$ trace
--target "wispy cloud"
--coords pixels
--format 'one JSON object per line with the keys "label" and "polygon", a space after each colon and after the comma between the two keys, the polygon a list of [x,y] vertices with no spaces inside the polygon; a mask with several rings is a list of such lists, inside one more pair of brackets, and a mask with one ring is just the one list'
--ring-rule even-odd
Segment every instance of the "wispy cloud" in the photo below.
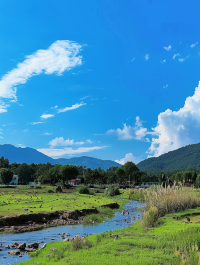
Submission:
{"label": "wispy cloud", "polygon": [[[26,56],[25,60],[22,62],[17,64],[17,67],[12,70],[8,72],[1,78],[0,83],[0,98],[11,99],[16,99],[17,86],[21,84],[25,84],[32,76],[39,75],[43,73],[46,74],[54,74],[61,75],[64,71],[69,70],[77,66],[82,64],[82,57],[77,55],[81,49],[81,45],[78,44],[72,41],[66,40],[59,40],[54,43],[46,50],[38,50],[31,55]],[[1,112],[6,112],[3,107]]]}
{"label": "wispy cloud", "polygon": [[80,104],[78,103],[75,104],[70,107],[66,107],[58,110],[58,113],[65,112],[67,111],[76,109],[84,105],[86,105],[86,103],[82,102]]}
{"label": "wispy cloud", "polygon": [[45,135],[52,135],[54,133],[50,133],[46,132],[46,133],[43,134]]}
{"label": "wispy cloud", "polygon": [[42,119],[46,119],[51,117],[55,117],[54,116],[53,114],[44,114],[40,116]]}
{"label": "wispy cloud", "polygon": [[88,95],[86,96],[85,96],[79,100],[83,100],[91,96]]}
{"label": "wispy cloud", "polygon": [[78,154],[83,153],[89,152],[97,150],[105,149],[108,146],[94,146],[92,147],[80,147],[76,149],[71,148],[67,148],[59,149],[49,148],[37,149],[38,151],[48,156],[53,157],[60,157],[66,155]]}
{"label": "wispy cloud", "polygon": [[166,50],[169,51],[172,47],[170,44],[168,47],[162,47]]}
{"label": "wispy cloud", "polygon": [[179,58],[179,60],[178,58],[179,62],[184,62],[186,60],[183,58]]}
{"label": "wispy cloud", "polygon": [[168,83],[167,85],[163,86],[163,88],[167,88],[168,87]]}
{"label": "wispy cloud", "polygon": [[65,141],[63,137],[56,137],[56,138],[50,141],[49,144],[49,145],[54,146],[61,146],[76,145],[83,145],[84,143],[83,141],[79,142],[74,142],[73,138],[72,140],[69,140],[69,138],[66,140]]}
{"label": "wispy cloud", "polygon": [[178,56],[180,56],[180,54],[178,53],[173,55],[173,59],[174,59]]}
{"label": "wispy cloud", "polygon": [[146,54],[144,57],[144,58],[146,61],[149,60],[149,54]]}
{"label": "wispy cloud", "polygon": [[199,43],[197,42],[193,44],[189,47],[193,48]]}
{"label": "wispy cloud", "polygon": [[53,106],[55,107],[51,107],[51,109],[55,109],[58,108],[58,105]]}
{"label": "wispy cloud", "polygon": [[161,63],[166,63],[166,59],[162,60],[161,59]]}
{"label": "wispy cloud", "polygon": [[29,130],[27,129],[22,130],[25,132],[26,132]]}
{"label": "wispy cloud", "polygon": [[100,136],[105,134],[95,134],[93,135]]}
{"label": "wispy cloud", "polygon": [[92,143],[93,142],[89,139],[85,141],[88,143]]}
{"label": "wispy cloud", "polygon": [[32,122],[29,124],[33,125],[45,123],[46,122]]}

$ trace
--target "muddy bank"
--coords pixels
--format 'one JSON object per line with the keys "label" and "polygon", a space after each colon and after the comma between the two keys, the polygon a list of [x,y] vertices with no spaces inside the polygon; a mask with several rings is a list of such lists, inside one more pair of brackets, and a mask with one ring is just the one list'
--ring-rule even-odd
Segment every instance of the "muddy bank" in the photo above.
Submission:
{"label": "muddy bank", "polygon": [[[77,224],[81,223],[84,217],[85,216],[91,214],[95,214],[99,213],[96,207],[91,209],[86,209],[70,211],[59,211],[43,212],[27,214],[20,214],[12,216],[1,216],[0,221],[0,232],[8,232],[19,233],[35,231],[43,229],[49,227],[64,225],[68,225]],[[113,209],[118,208],[119,208],[119,204],[117,203],[111,203],[109,204],[101,205],[101,209],[102,208],[108,207]]]}

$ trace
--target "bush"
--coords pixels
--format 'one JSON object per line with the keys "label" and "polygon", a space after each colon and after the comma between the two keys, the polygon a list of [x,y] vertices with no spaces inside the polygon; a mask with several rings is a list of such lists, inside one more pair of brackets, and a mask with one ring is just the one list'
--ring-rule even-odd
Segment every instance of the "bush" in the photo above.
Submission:
{"label": "bush", "polygon": [[119,195],[120,193],[118,187],[117,187],[114,185],[110,185],[106,191],[105,190],[106,195],[111,196]]}
{"label": "bush", "polygon": [[46,192],[50,193],[54,193],[54,191],[50,189]]}
{"label": "bush", "polygon": [[150,209],[146,212],[143,214],[143,226],[146,227],[154,227],[155,225],[155,223],[157,219],[157,215],[158,211],[157,207],[150,207]]}
{"label": "bush", "polygon": [[68,184],[64,184],[63,186],[65,189],[69,189],[72,188],[72,185]]}
{"label": "bush", "polygon": [[92,243],[87,239],[86,238],[84,239],[81,237],[77,236],[72,242],[72,247],[74,251],[78,250],[84,248],[82,247],[88,248],[92,247]]}
{"label": "bush", "polygon": [[62,193],[62,187],[61,186],[57,186],[56,189],[56,193]]}
{"label": "bush", "polygon": [[88,215],[84,217],[83,222],[84,225],[87,225],[95,223],[102,223],[102,218],[98,216],[100,215],[97,214],[90,214],[92,215]]}
{"label": "bush", "polygon": [[88,188],[86,186],[82,185],[78,190],[79,193],[82,194],[90,194],[90,192]]}

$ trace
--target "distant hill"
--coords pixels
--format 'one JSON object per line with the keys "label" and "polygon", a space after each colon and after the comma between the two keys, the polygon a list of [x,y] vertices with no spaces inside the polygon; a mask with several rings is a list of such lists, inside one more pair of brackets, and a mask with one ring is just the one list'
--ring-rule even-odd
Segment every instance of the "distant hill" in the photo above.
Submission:
{"label": "distant hill", "polygon": [[172,173],[172,174],[179,171],[185,170],[189,168],[193,169],[200,168],[200,143],[196,144],[194,144],[183,147],[173,151],[171,151],[158,157],[150,158],[147,159],[137,164],[137,165],[140,170],[155,173],[155,174],[160,172],[161,171]]}
{"label": "distant hill", "polygon": [[0,157],[3,156],[8,159],[10,163],[16,162],[19,163],[25,163],[29,164],[33,163],[37,164],[42,163],[46,163],[48,162],[54,165],[55,164],[59,164],[63,165],[68,164],[73,164],[77,166],[85,166],[92,169],[94,168],[98,168],[100,167],[105,170],[113,166],[117,167],[122,165],[110,160],[103,160],[91,157],[86,156],[78,157],[67,159],[66,158],[54,159],[48,156],[47,156],[40,152],[35,149],[27,147],[26,148],[16,147],[12,145],[8,144],[3,144],[5,145],[0,145]]}
{"label": "distant hill", "polygon": [[120,164],[110,160],[103,160],[91,157],[85,156],[81,156],[83,157],[76,157],[68,159],[63,158],[57,159],[55,159],[56,163],[59,164],[63,164],[61,165],[67,164],[71,164],[79,166],[85,166],[92,169],[94,168],[98,168],[100,167],[105,170],[111,167],[119,167],[122,165]]}

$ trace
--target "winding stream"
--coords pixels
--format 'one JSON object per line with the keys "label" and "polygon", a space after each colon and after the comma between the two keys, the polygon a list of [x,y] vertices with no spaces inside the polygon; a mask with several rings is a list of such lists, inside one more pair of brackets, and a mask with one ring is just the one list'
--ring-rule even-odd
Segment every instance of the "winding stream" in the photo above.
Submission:
{"label": "winding stream", "polygon": [[[97,234],[108,231],[123,228],[129,226],[136,221],[130,217],[136,217],[141,218],[141,214],[138,210],[139,207],[143,207],[145,205],[144,202],[138,201],[128,201],[123,209],[128,209],[130,215],[122,215],[121,212],[116,212],[114,217],[110,220],[105,221],[104,223],[89,225],[85,226],[80,224],[71,226],[70,225],[60,226],[49,228],[39,231],[28,232],[19,234],[0,234],[0,249],[3,249],[0,252],[0,265],[6,265],[11,264],[26,260],[31,258],[26,254],[21,257],[8,255],[8,252],[12,249],[5,249],[4,246],[6,245],[10,245],[14,242],[20,243],[32,243],[36,241],[41,242],[41,245],[48,242],[52,241],[53,238],[55,242],[56,241],[62,241],[63,239],[60,234],[63,233],[69,233],[71,238],[80,233],[80,236],[90,235],[93,234]],[[2,258],[6,256],[6,259]]]}

